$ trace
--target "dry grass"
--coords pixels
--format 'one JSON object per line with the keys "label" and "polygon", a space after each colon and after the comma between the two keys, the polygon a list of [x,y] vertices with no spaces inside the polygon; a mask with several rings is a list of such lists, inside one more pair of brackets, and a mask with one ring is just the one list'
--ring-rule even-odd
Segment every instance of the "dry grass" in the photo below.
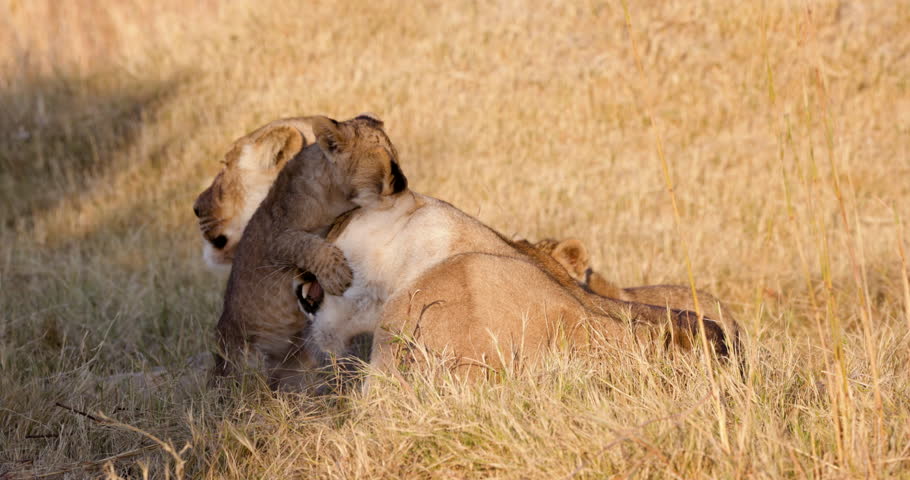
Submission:
{"label": "dry grass", "polygon": [[[910,293],[907,282],[910,187],[910,4],[890,1],[640,2],[629,5],[629,23],[620,2],[499,3],[450,1],[408,5],[382,0],[289,6],[287,2],[33,2],[2,0],[0,12],[0,478],[109,476],[218,478],[495,477],[803,478],[910,477]],[[559,353],[528,371],[504,372],[502,381],[465,387],[432,368],[412,375],[413,395],[390,382],[362,397],[328,402],[290,396],[276,398],[254,387],[224,403],[172,381],[147,394],[134,388],[98,386],[97,377],[164,366],[173,370],[207,347],[225,279],[204,269],[191,205],[231,140],[278,115],[324,113],[343,118],[364,111],[380,114],[399,148],[412,187],[450,201],[506,233],[533,238],[574,235],[591,245],[599,269],[625,285],[686,281],[687,252],[696,283],[730,302],[749,334],[747,377],[721,367],[713,377],[697,356],[667,359],[640,352]],[[663,177],[659,143],[674,184],[680,228]]]}

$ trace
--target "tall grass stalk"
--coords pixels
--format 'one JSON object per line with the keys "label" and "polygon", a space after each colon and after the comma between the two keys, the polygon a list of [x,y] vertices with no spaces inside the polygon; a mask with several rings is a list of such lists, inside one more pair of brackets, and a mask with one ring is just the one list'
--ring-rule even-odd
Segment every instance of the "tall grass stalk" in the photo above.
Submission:
{"label": "tall grass stalk", "polygon": [[[641,102],[636,102],[644,109],[649,129],[653,137],[657,154],[660,162],[666,189],[671,201],[676,231],[679,241],[682,243],[688,281],[699,325],[700,338],[705,360],[711,383],[720,439],[725,452],[731,453],[727,429],[726,413],[722,405],[720,388],[710,365],[712,354],[704,329],[704,318],[697,294],[695,279],[687,240],[683,231],[682,224],[670,169],[664,153],[663,142],[657,118],[653,114],[651,105]],[[628,35],[639,76],[643,82],[647,82],[647,78],[635,40],[635,32],[627,2],[623,0],[622,3]]]}

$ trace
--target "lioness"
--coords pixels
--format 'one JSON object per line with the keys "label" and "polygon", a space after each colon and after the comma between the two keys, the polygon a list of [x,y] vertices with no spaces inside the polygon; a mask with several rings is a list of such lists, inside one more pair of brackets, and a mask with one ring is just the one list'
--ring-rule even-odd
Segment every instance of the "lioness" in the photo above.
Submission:
{"label": "lioness", "polygon": [[[281,123],[268,126],[247,137],[236,158],[228,158],[227,169],[234,165],[250,174],[279,171],[270,190],[250,219],[235,249],[232,269],[224,299],[224,309],[216,329],[221,353],[216,359],[215,374],[224,375],[231,371],[233,363],[241,358],[236,354],[248,346],[263,355],[273,385],[288,373],[284,367],[289,358],[300,359],[293,346],[299,343],[297,336],[306,328],[306,317],[297,312],[297,302],[290,288],[291,280],[301,272],[311,272],[327,293],[341,294],[350,283],[351,272],[340,251],[321,237],[335,218],[345,211],[375,201],[399,185],[393,181],[384,181],[395,167],[379,163],[387,157],[379,157],[376,162],[366,154],[356,158],[336,156],[329,162],[318,145],[307,146],[302,132],[293,126]],[[323,117],[310,117],[309,122],[315,132],[325,122],[341,128],[356,131],[363,125],[377,122],[371,116],[361,116],[341,124]]]}
{"label": "lioness", "polygon": [[[535,248],[514,242],[444,201],[404,189],[379,202],[350,212],[329,232],[329,237],[344,253],[355,274],[351,287],[341,296],[326,295],[308,332],[313,344],[322,350],[343,356],[352,337],[374,333],[378,325],[400,332],[411,321],[432,323],[432,346],[452,348],[456,356],[473,363],[498,366],[497,355],[535,354],[557,332],[564,332],[573,341],[584,343],[591,328],[612,341],[628,341],[630,329],[619,320],[629,316],[636,325],[650,328],[667,324],[684,347],[700,324],[693,312],[620,301],[591,294],[577,285],[554,259]],[[363,142],[330,125],[323,135],[334,140],[328,143],[318,140],[328,158],[352,158],[377,150],[393,156],[395,151],[384,134],[371,136],[377,143]],[[718,355],[728,354],[723,328],[712,319],[705,318],[706,334]],[[372,355],[382,364],[390,347],[377,336]],[[501,351],[504,342],[516,342]],[[516,347],[522,341],[525,350]]]}

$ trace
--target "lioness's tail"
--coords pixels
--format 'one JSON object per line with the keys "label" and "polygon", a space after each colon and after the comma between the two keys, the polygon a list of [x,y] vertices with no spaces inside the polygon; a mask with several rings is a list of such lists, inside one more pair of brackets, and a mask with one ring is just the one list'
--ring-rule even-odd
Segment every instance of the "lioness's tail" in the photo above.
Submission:
{"label": "lioness's tail", "polygon": [[665,346],[675,345],[685,350],[690,350],[698,346],[701,331],[699,325],[704,324],[704,333],[709,346],[720,360],[725,360],[734,356],[742,361],[742,348],[739,329],[734,322],[730,322],[731,328],[725,329],[721,323],[709,317],[704,317],[700,323],[696,313],[688,310],[677,310],[645,304],[630,302],[592,295],[593,311],[619,321],[624,321],[627,317],[635,327],[652,329],[656,332],[667,326],[664,339]]}

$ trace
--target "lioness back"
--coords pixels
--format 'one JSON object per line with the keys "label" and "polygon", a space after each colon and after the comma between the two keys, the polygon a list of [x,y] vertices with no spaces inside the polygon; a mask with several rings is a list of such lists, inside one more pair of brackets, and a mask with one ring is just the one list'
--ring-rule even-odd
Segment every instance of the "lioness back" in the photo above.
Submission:
{"label": "lioness back", "polygon": [[[594,326],[600,334],[619,342],[629,338],[622,320],[627,318],[650,335],[667,328],[682,347],[692,348],[688,340],[699,327],[694,313],[600,297],[584,290],[548,255],[523,242],[512,242],[477,220],[445,202],[412,192],[403,192],[389,208],[360,210],[352,213],[340,232],[329,235],[345,254],[357,274],[344,299],[329,302],[328,308],[317,313],[311,334],[317,346],[335,354],[343,354],[349,338],[374,331],[379,321],[392,330],[435,309],[444,313],[431,317],[437,345],[448,345],[457,356],[483,361],[505,342],[510,343],[504,352],[515,352],[513,341],[528,334],[534,352],[554,328],[576,333],[582,325]],[[705,327],[709,340],[719,355],[725,355],[724,334],[714,321],[705,319]],[[388,353],[387,345],[376,353],[380,359]],[[369,305],[386,303],[378,309]],[[375,311],[381,312],[378,318],[372,318]],[[572,333],[572,341],[582,341]],[[528,322],[520,324],[519,316]]]}

